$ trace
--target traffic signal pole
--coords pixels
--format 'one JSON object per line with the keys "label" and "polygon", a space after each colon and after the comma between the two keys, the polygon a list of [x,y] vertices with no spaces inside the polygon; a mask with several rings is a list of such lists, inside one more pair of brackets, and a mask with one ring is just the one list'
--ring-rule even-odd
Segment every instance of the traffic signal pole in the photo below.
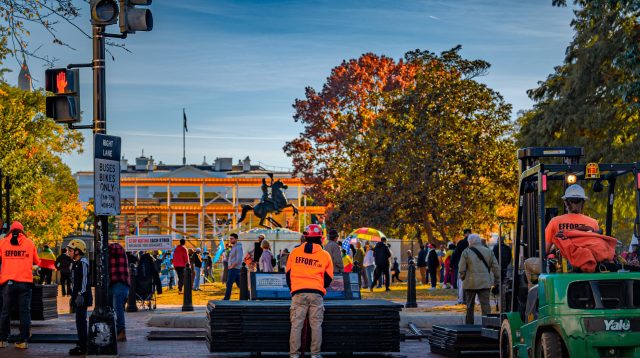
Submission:
{"label": "traffic signal pole", "polygon": [[[117,355],[115,315],[112,304],[108,302],[109,272],[108,247],[108,215],[95,215],[94,220],[94,239],[95,277],[95,307],[89,319],[89,330],[88,355]],[[93,59],[92,63],[93,73],[93,134],[106,134],[106,98],[105,67],[105,26],[93,25]],[[94,159],[94,173],[97,170]],[[94,187],[94,199],[97,194]]]}

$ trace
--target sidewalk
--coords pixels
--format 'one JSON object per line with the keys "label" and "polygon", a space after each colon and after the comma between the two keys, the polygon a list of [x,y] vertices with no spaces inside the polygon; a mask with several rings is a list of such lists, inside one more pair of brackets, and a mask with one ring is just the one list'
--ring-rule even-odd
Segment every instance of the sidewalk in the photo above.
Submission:
{"label": "sidewalk", "polygon": [[[205,341],[149,341],[145,338],[150,331],[171,330],[187,331],[192,330],[201,330],[206,328],[186,328],[195,325],[206,324],[206,306],[194,306],[194,312],[181,312],[181,306],[163,306],[154,311],[140,311],[126,314],[127,335],[128,341],[117,344],[119,357],[203,357],[218,358],[249,357],[249,354],[215,354],[209,353]],[[47,321],[33,321],[32,326],[33,333],[75,333],[74,315],[68,313],[68,298],[59,297],[58,301],[60,314],[58,319]],[[27,351],[19,351],[11,345],[7,348],[0,350],[0,357],[67,357],[69,349],[73,348],[74,344],[45,344],[31,343]],[[391,353],[386,357],[403,357],[416,358],[438,357],[430,353],[427,340],[401,342],[401,353]],[[278,355],[262,354],[269,357],[286,357],[286,355]],[[444,315],[445,319],[451,320],[451,316]],[[424,303],[419,306],[429,306],[430,304]],[[416,317],[421,316],[413,313],[410,315]],[[154,327],[148,325],[155,322]],[[264,329],[269,329],[266,323]],[[18,327],[13,327],[15,333]],[[328,353],[326,357],[334,356]],[[355,356],[365,357],[357,354]]]}

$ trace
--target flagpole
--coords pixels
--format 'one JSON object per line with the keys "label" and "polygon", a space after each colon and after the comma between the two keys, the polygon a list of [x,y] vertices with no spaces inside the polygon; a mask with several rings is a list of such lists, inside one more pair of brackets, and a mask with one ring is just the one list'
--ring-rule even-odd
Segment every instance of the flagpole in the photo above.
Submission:
{"label": "flagpole", "polygon": [[185,143],[186,131],[185,133],[186,127],[186,119],[185,121],[186,115],[184,107],[183,109],[183,157],[182,159],[183,165],[186,165],[186,148]]}

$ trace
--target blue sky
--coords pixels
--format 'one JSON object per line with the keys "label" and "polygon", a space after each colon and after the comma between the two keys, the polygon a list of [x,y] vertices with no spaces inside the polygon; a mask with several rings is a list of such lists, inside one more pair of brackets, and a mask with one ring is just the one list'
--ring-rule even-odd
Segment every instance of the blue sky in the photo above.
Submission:
{"label": "blue sky", "polygon": [[[298,135],[303,127],[292,119],[294,99],[303,97],[306,85],[320,89],[331,69],[346,59],[355,58],[368,51],[398,59],[407,51],[417,49],[439,52],[461,44],[465,58],[488,60],[492,65],[489,74],[479,79],[502,94],[514,107],[514,113],[532,106],[525,92],[547,76],[562,61],[565,49],[573,34],[570,25],[572,9],[551,7],[551,0],[488,0],[304,1],[155,0],[151,7],[154,18],[154,31],[136,33],[124,41],[131,54],[116,48],[110,49],[116,60],[107,60],[107,133],[122,137],[122,151],[130,162],[143,151],[166,163],[182,163],[182,107],[186,108],[189,131],[187,135],[187,163],[201,163],[205,155],[209,164],[217,157],[233,157],[235,161],[248,155],[253,161],[275,166],[291,167],[291,162],[282,151],[284,143]],[[77,50],[53,45],[42,31],[34,30],[30,40],[33,46],[43,45],[40,53],[56,56],[60,68],[69,63],[91,62],[91,42],[69,26],[59,26],[58,33]],[[87,122],[91,121],[92,103],[91,71],[85,68],[81,71],[83,119]],[[64,157],[74,171],[92,169],[92,143],[87,140],[84,153]],[[44,66],[33,58],[29,63],[32,76],[40,81],[35,86],[43,86]],[[86,3],[83,15],[76,23],[90,32]],[[4,77],[11,83],[17,83],[17,71]],[[9,60],[5,65],[15,69],[15,61]],[[116,32],[118,26],[110,26],[109,31]]]}

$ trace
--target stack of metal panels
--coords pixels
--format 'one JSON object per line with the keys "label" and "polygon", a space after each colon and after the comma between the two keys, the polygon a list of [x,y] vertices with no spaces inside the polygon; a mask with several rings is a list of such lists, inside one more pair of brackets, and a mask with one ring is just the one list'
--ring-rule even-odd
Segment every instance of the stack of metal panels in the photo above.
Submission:
{"label": "stack of metal panels", "polygon": [[498,348],[498,344],[496,340],[481,336],[482,326],[480,325],[434,325],[429,340],[431,352],[448,356],[453,357],[471,356],[476,357],[494,357],[499,353]]}
{"label": "stack of metal panels", "polygon": [[[288,352],[290,327],[289,312],[291,301],[209,301],[208,312],[209,325],[207,335],[207,344],[211,352]],[[399,313],[402,309],[402,305],[382,300],[334,300],[336,301],[325,301],[322,352],[399,352],[400,346]],[[306,344],[310,343],[310,331]]]}
{"label": "stack of metal panels", "polygon": [[[58,284],[52,284],[50,285],[34,285],[32,290],[31,307],[31,320],[46,320],[58,318],[57,300],[58,288]],[[12,306],[12,319],[19,320],[18,305],[16,301]]]}

